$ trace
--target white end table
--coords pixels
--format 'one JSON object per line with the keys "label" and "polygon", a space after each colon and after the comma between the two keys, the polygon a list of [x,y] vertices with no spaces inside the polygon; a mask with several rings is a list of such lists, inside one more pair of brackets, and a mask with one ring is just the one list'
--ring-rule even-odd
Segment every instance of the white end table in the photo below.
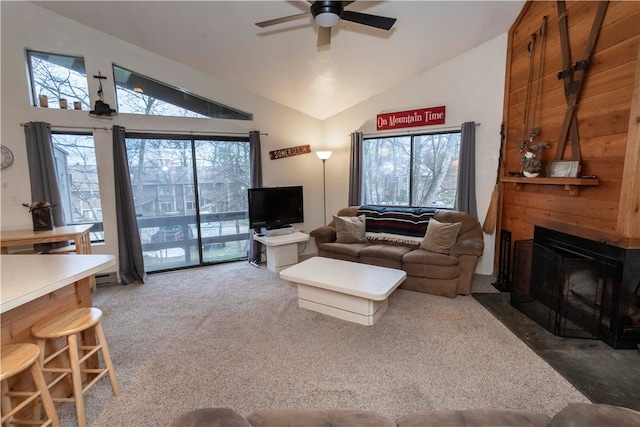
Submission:
{"label": "white end table", "polygon": [[267,246],[267,266],[270,271],[278,273],[285,268],[298,263],[298,247],[297,243],[307,241],[310,235],[300,232],[294,232],[289,234],[269,237],[262,235],[254,234],[253,239]]}

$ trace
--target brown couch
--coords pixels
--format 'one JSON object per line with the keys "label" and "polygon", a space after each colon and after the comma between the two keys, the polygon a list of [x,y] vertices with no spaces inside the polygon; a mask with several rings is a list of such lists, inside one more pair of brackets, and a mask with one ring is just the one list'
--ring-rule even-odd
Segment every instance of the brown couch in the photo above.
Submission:
{"label": "brown couch", "polygon": [[[367,241],[352,243],[336,243],[336,221],[314,230],[310,234],[315,240],[319,256],[405,270],[407,277],[400,288],[454,298],[459,294],[470,294],[472,281],[476,266],[484,248],[482,229],[477,219],[467,213],[451,210],[438,209],[432,217],[442,223],[462,223],[456,242],[447,254],[432,252],[421,248],[420,242],[401,242],[386,240],[372,239],[367,232]],[[340,210],[336,216],[343,217],[358,217],[359,206],[351,206]]]}
{"label": "brown couch", "polygon": [[177,418],[171,423],[170,427],[351,427],[365,426],[370,427],[491,427],[501,426],[518,427],[602,427],[606,426],[625,427],[637,427],[640,423],[640,413],[626,408],[599,404],[575,403],[567,406],[552,417],[535,412],[506,409],[439,410],[411,413],[395,419],[391,417],[371,411],[340,409],[327,410],[311,409],[278,409],[257,411],[245,417],[228,408],[208,408],[191,411]]}

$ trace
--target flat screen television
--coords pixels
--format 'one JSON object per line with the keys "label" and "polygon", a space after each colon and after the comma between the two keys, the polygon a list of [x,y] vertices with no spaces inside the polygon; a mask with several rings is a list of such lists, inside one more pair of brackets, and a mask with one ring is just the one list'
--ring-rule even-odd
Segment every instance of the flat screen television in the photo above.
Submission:
{"label": "flat screen television", "polygon": [[249,227],[253,229],[257,232],[260,232],[262,227],[269,229],[281,228],[291,224],[304,222],[303,203],[303,186],[289,186],[287,187],[274,187],[252,188],[248,189],[248,201]]}

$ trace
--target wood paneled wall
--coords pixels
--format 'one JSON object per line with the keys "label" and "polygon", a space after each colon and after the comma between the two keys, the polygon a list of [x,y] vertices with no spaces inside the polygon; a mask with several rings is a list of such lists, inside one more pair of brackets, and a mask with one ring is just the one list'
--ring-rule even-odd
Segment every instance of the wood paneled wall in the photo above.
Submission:
{"label": "wood paneled wall", "polygon": [[[579,175],[596,175],[599,185],[570,187],[578,193],[573,195],[562,186],[546,178],[515,178],[523,182],[501,182],[498,228],[511,231],[513,241],[532,238],[535,225],[626,248],[640,248],[640,60],[640,1],[611,1],[608,5],[579,98],[576,112],[582,168]],[[546,42],[539,95],[536,103],[541,41],[539,37],[536,42],[530,90],[528,128],[539,127],[540,131],[533,143],[548,142],[552,146],[542,152],[543,167],[555,158],[567,106],[563,81],[556,76],[562,69],[562,62],[557,3],[553,1],[526,2],[509,33],[504,110],[505,142],[502,150],[501,179],[513,179],[508,172],[520,172],[522,154],[519,148],[524,134],[528,134],[529,129],[523,129],[526,95],[530,64],[528,46],[532,34],[540,31],[544,16],[548,17]],[[567,1],[566,6],[572,64],[582,59],[599,3],[595,1]],[[562,160],[571,160],[571,144],[568,138]],[[535,122],[531,117],[537,104]]]}

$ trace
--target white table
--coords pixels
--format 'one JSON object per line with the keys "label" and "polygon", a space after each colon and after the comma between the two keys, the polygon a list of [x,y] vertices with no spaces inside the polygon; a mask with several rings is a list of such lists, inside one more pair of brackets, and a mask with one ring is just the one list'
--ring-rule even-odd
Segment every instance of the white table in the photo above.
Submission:
{"label": "white table", "polygon": [[298,260],[298,247],[297,243],[303,242],[309,240],[309,235],[301,232],[294,232],[289,234],[268,237],[263,235],[254,234],[253,239],[267,246],[267,266],[269,270],[278,273],[283,269],[292,265],[297,264]]}
{"label": "white table", "polygon": [[406,278],[406,271],[321,257],[313,257],[280,272],[280,278],[298,283],[298,302],[300,307],[363,325],[373,325],[388,308],[388,298],[391,294]]}

